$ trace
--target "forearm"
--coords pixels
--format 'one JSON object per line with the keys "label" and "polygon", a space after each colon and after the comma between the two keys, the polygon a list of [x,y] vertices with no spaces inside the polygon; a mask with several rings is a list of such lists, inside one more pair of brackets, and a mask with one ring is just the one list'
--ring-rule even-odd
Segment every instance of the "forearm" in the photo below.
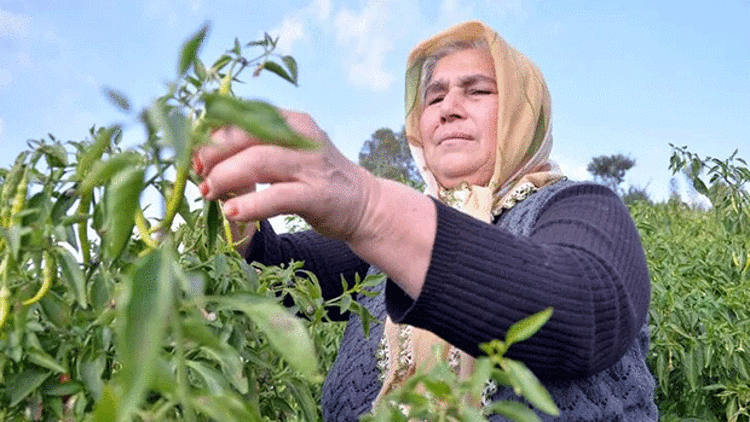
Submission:
{"label": "forearm", "polygon": [[503,338],[508,327],[517,320],[550,306],[554,307],[553,317],[536,336],[511,348],[510,356],[518,358],[546,376],[578,376],[594,373],[616,362],[631,343],[645,319],[648,303],[648,275],[637,235],[622,204],[613,218],[625,221],[620,231],[608,228],[606,224],[589,217],[576,206],[566,206],[546,214],[530,238],[516,236],[500,227],[485,225],[443,205],[439,206],[438,228],[431,261],[421,295],[414,301],[393,284],[385,290],[389,313],[395,320],[428,329],[471,354],[479,354],[478,344],[496,338]]}
{"label": "forearm", "polygon": [[368,208],[362,219],[365,225],[358,230],[358,235],[348,242],[352,250],[363,259],[381,270],[413,299],[417,298],[421,291],[429,265],[437,226],[437,212],[433,201],[421,193],[402,184],[383,179],[375,179],[369,203],[374,206]]}

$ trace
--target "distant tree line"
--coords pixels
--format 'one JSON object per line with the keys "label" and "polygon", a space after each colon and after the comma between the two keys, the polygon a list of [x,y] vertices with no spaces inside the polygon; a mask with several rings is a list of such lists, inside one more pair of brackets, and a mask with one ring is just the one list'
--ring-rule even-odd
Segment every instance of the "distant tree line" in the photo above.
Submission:
{"label": "distant tree line", "polygon": [[[364,142],[359,154],[359,164],[377,176],[400,182],[416,188],[423,186],[423,181],[416,165],[410,153],[404,130],[396,132],[389,128],[380,128],[373,133],[369,139]],[[604,184],[620,195],[626,203],[641,201],[652,202],[645,188],[634,186],[630,186],[627,191],[620,187],[624,179],[625,173],[637,164],[634,158],[620,154],[614,155],[603,155],[594,157],[588,165],[587,170],[597,182]]]}

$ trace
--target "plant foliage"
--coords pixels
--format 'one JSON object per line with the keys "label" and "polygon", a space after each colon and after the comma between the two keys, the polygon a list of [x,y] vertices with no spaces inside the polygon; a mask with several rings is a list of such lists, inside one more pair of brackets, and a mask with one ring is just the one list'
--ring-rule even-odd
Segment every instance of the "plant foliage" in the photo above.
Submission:
{"label": "plant foliage", "polygon": [[[301,262],[279,267],[247,264],[235,250],[235,243],[218,202],[192,201],[185,193],[189,184],[198,184],[190,170],[193,149],[207,141],[212,127],[233,124],[264,140],[291,148],[315,148],[314,144],[291,130],[273,106],[233,97],[232,85],[247,68],[256,76],[265,69],[295,84],[298,69],[293,58],[272,53],[277,40],[269,37],[243,45],[236,39],[232,48],[208,66],[197,55],[209,29],[206,25],[186,42],[178,57],[177,80],[138,118],[146,129],[146,141],[129,151],[121,147],[121,127],[92,127],[86,140],[63,142],[53,138],[30,141],[30,150],[19,155],[12,167],[0,171],[0,420],[64,421],[317,421],[322,417],[318,405],[322,375],[335,357],[343,326],[328,321],[328,308],[359,315],[367,330],[372,317],[353,297],[371,294],[371,288],[384,280],[383,275],[347,281],[342,297],[324,300],[315,275],[302,270]],[[498,376],[491,368],[493,362],[520,379],[499,378],[546,411],[555,410],[545,391],[522,364],[502,358],[505,348],[539,328],[544,318],[534,317],[518,325],[517,333],[495,346],[494,361],[483,360],[481,376]],[[104,92],[122,112],[132,112],[126,96],[109,87]],[[156,196],[163,205],[159,213],[144,207],[144,195]],[[242,53],[247,49],[263,49],[260,55],[249,61]],[[479,374],[470,390],[477,391]]]}
{"label": "plant foliage", "polygon": [[705,170],[711,178],[708,184],[693,178],[697,190],[710,196],[719,191],[722,196],[712,198],[715,207],[707,211],[692,209],[676,201],[653,205],[643,202],[631,204],[631,212],[639,229],[646,254],[652,279],[652,300],[650,312],[651,340],[650,366],[658,381],[658,401],[663,420],[687,420],[692,417],[708,421],[750,421],[750,333],[750,241],[750,227],[747,223],[750,203],[742,187],[750,178],[750,173],[741,159],[731,160],[702,159],[683,148],[676,148],[670,166],[676,172],[688,164],[696,176]]}

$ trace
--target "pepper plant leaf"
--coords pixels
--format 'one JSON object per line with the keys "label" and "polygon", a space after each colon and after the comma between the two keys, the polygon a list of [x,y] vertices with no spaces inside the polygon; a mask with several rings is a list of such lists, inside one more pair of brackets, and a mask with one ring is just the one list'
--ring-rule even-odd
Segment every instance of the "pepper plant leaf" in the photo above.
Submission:
{"label": "pepper plant leaf", "polygon": [[300,135],[289,127],[283,117],[276,108],[266,102],[245,100],[238,98],[211,93],[203,96],[206,112],[205,116],[206,120],[214,122],[218,125],[225,124],[236,125],[263,142],[290,148],[313,150],[320,148],[317,143]]}
{"label": "pepper plant leaf", "polygon": [[513,344],[527,339],[537,332],[549,319],[552,314],[553,310],[551,307],[527,317],[511,325],[506,334],[505,342],[508,347]]}

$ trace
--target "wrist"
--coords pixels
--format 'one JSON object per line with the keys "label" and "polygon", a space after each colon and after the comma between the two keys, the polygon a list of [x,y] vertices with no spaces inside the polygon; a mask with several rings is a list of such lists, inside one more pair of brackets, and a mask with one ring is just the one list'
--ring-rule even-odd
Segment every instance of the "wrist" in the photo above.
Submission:
{"label": "wrist", "polygon": [[410,296],[415,299],[421,290],[430,260],[435,237],[437,222],[437,210],[432,200],[425,195],[403,184],[371,176],[373,181],[368,184],[368,200],[358,228],[347,243],[354,252],[363,259],[381,270]]}

